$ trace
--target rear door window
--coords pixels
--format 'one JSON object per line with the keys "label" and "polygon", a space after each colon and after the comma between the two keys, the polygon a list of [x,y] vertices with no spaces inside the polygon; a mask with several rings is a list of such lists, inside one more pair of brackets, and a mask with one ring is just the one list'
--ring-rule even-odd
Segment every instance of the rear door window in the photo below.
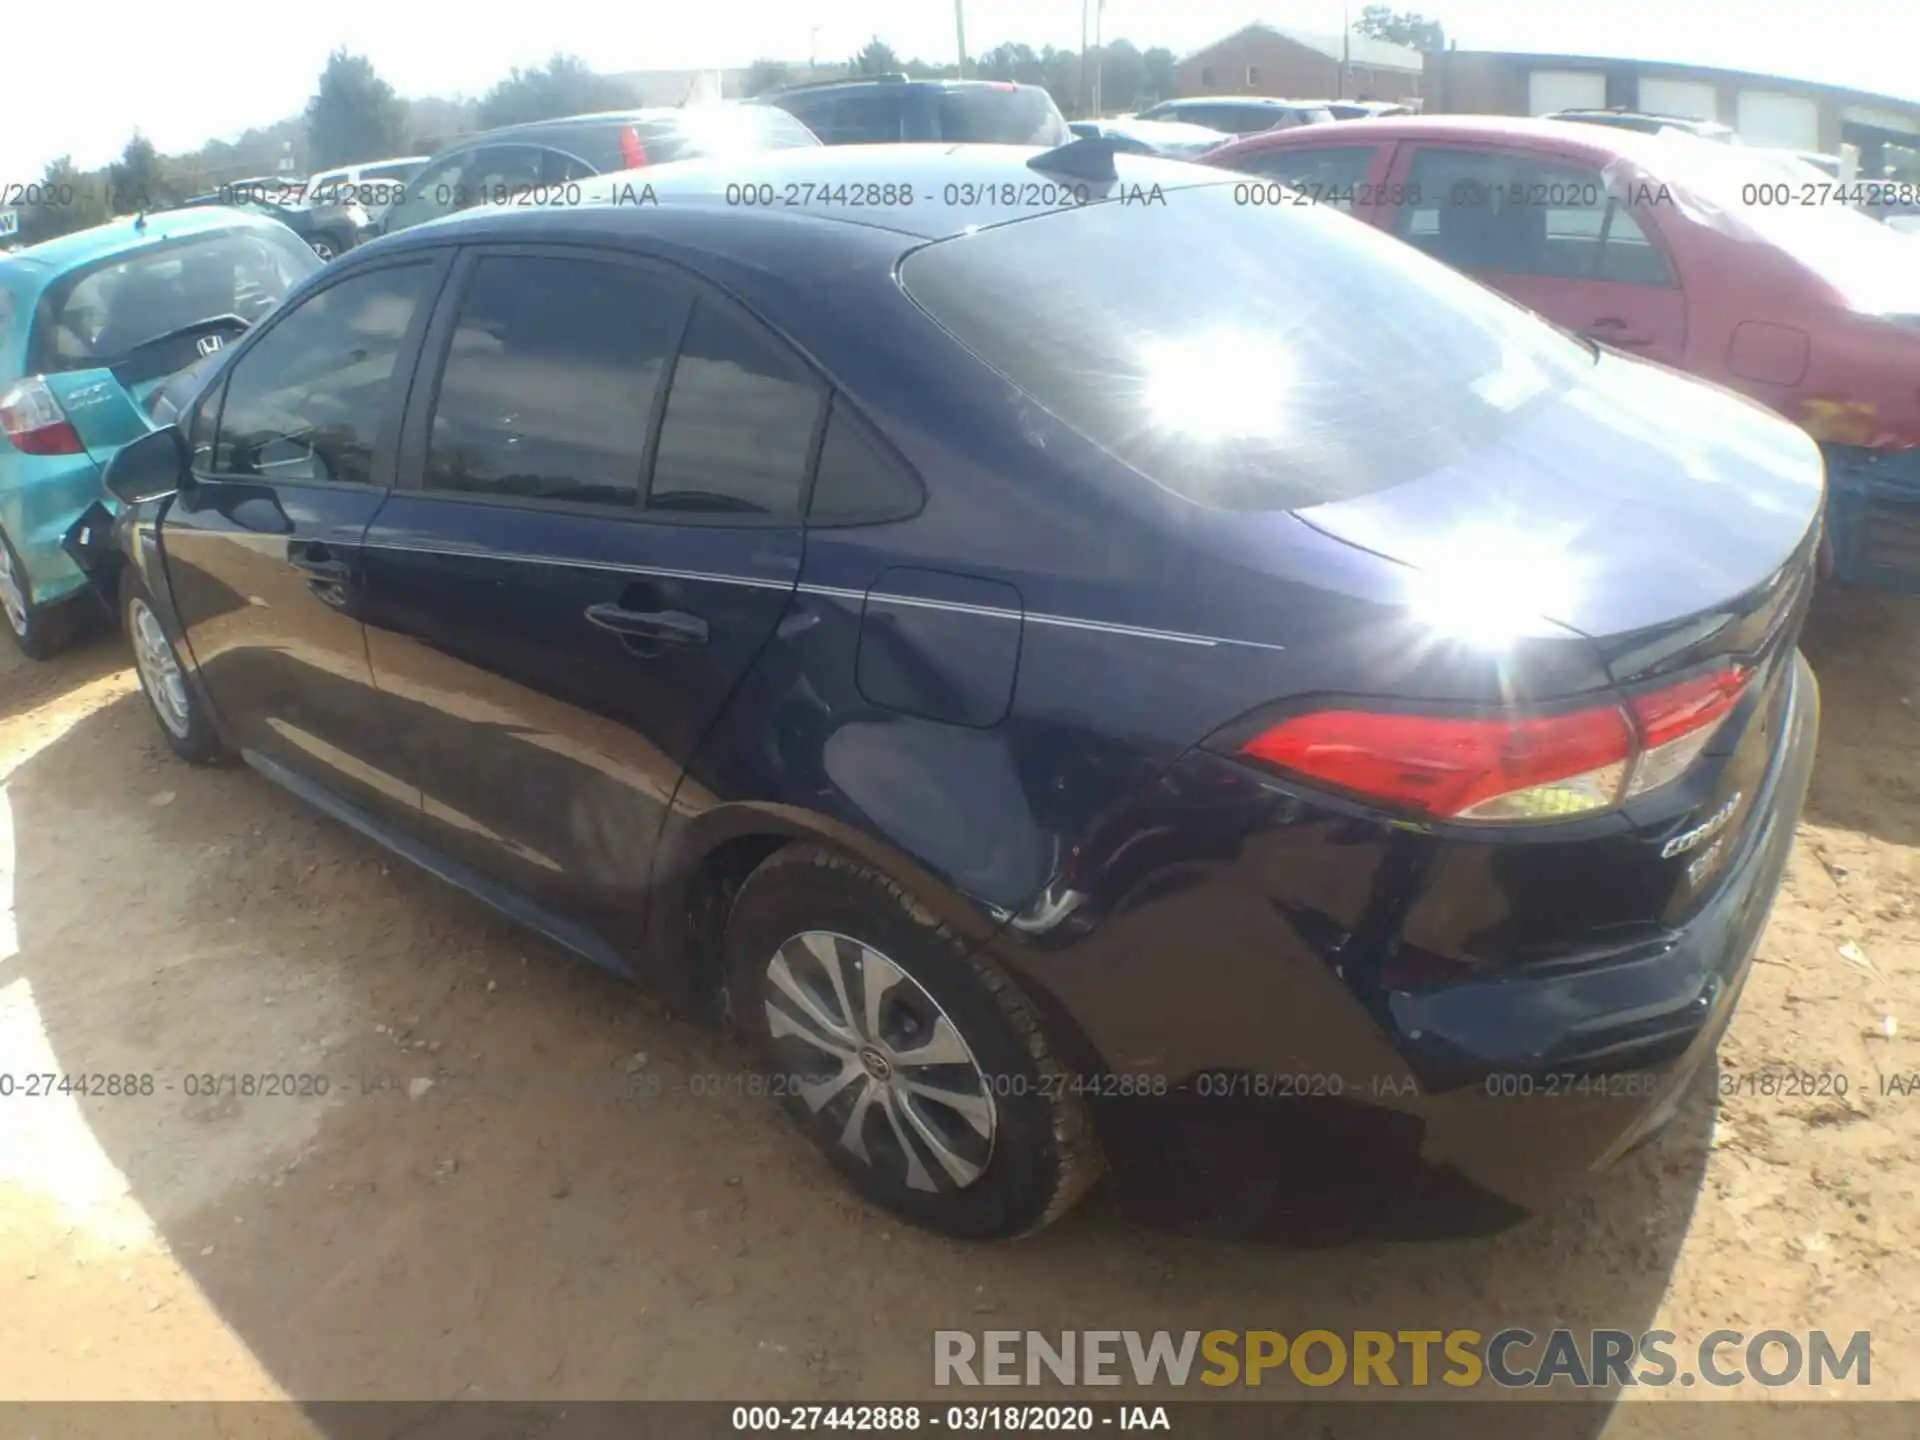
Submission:
{"label": "rear door window", "polygon": [[541,184],[553,152],[540,146],[521,144],[488,146],[479,152],[456,208],[462,209],[481,204],[498,204]]}
{"label": "rear door window", "polygon": [[1164,205],[1096,204],[996,226],[927,246],[908,257],[900,271],[907,292],[958,339],[1048,411],[1152,481],[1200,504],[1234,510],[1296,508],[1382,489],[1477,454],[1589,374],[1594,352],[1499,295],[1376,231],[1314,206],[1271,208],[1236,204],[1232,179],[1166,191]]}
{"label": "rear door window", "polygon": [[635,509],[642,486],[647,438],[657,395],[685,319],[688,297],[683,287],[648,270],[588,259],[498,255],[482,257],[464,294],[432,409],[425,479],[427,489]]}
{"label": "rear door window", "polygon": [[923,496],[918,479],[907,466],[869,427],[842,396],[835,396],[827,422],[808,510],[810,523],[841,524],[867,520],[900,518],[918,511]]}
{"label": "rear door window", "polygon": [[1415,152],[1407,177],[1406,198],[1395,223],[1401,237],[1433,257],[1463,270],[1578,280],[1605,280],[1664,288],[1677,283],[1664,255],[1627,208],[1612,196],[1599,170],[1551,161],[1519,153],[1423,147]]}
{"label": "rear door window", "polygon": [[779,105],[796,116],[825,145],[897,143],[903,139],[903,86],[883,90],[876,86],[780,98]]}
{"label": "rear door window", "polygon": [[780,339],[746,316],[710,299],[697,302],[674,368],[647,504],[648,509],[767,516],[797,516],[822,399],[821,391],[805,365]]}
{"label": "rear door window", "polygon": [[1049,92],[1039,87],[984,84],[942,88],[937,106],[940,142],[949,143],[993,143],[1055,147],[1073,138]]}
{"label": "rear door window", "polygon": [[478,150],[467,150],[428,165],[411,181],[384,217],[389,232],[407,228],[463,208],[464,185],[479,156]]}

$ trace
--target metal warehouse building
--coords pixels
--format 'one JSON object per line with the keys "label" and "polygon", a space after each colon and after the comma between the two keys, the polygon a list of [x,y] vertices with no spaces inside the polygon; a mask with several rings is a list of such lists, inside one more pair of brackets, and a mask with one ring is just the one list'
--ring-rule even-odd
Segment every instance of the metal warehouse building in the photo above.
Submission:
{"label": "metal warehouse building", "polygon": [[1427,55],[1423,89],[1428,113],[1490,113],[1526,115],[1570,108],[1622,108],[1712,120],[1733,127],[1748,143],[1835,155],[1848,146],[1857,156],[1860,174],[1920,179],[1920,103],[1840,87],[1714,68],[1630,59],[1452,49]]}

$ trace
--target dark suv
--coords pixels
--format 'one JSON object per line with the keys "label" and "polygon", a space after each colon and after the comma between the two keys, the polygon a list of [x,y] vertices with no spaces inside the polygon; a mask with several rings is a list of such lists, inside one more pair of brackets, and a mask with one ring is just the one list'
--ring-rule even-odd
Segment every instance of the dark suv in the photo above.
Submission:
{"label": "dark suv", "polygon": [[661,107],[580,115],[505,127],[471,136],[436,155],[419,169],[398,199],[380,216],[375,229],[386,234],[483,203],[497,203],[519,195],[532,195],[534,203],[571,204],[577,197],[567,187],[596,175],[681,159],[760,150],[818,146],[820,140],[788,114],[765,107],[723,101],[687,107]]}
{"label": "dark suv", "polygon": [[995,143],[1056,147],[1074,138],[1049,92],[1040,87],[993,81],[913,80],[902,74],[794,86],[759,97],[760,102],[796,116],[826,145],[914,142]]}

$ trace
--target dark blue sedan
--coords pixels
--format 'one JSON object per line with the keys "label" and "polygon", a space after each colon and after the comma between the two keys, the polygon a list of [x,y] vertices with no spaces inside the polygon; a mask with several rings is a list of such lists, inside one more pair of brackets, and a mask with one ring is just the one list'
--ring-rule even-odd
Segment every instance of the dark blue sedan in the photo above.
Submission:
{"label": "dark blue sedan", "polygon": [[1824,475],[1810,439],[1744,399],[1579,340],[1329,207],[1238,207],[1233,177],[1090,142],[1047,152],[1003,147],[808,149],[603,177],[578,207],[477,210],[360,247],[303,285],[238,343],[178,423],[132,445],[110,479],[128,507],[115,551],[83,522],[70,541],[115,586],[147,694],[172,747],[194,762],[234,755],[344,822],[594,960],[727,1018],[752,1048],[756,1078],[871,1202],[954,1236],[1012,1237],[1058,1218],[1109,1168],[1126,1194],[1187,1190],[1219,1210],[1250,1194],[1466,1195],[1518,1215],[1656,1132],[1716,1049],[1781,877],[1816,746],[1818,692],[1796,646],[1811,587]]}

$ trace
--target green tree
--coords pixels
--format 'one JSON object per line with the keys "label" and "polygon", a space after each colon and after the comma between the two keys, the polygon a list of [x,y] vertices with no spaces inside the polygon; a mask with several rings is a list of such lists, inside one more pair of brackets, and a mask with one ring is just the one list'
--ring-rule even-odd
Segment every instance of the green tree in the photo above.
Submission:
{"label": "green tree", "polygon": [[1131,41],[1116,40],[1101,49],[1101,109],[1109,115],[1141,109],[1146,77],[1145,57]]}
{"label": "green tree", "polygon": [[161,159],[152,143],[137,130],[124,147],[121,156],[108,166],[106,203],[111,214],[122,215],[151,209],[166,203],[172,198],[166,183]]}
{"label": "green tree", "polygon": [[556,53],[545,65],[525,70],[515,66],[507,79],[495,84],[479,102],[478,120],[487,128],[623,108],[635,103],[626,85],[596,72],[577,56]]}
{"label": "green tree", "polygon": [[866,76],[903,73],[904,67],[901,58],[891,47],[875,36],[847,63],[851,74]]}
{"label": "green tree", "polygon": [[1065,116],[1078,118],[1083,115],[1088,101],[1082,90],[1082,72],[1081,57],[1077,51],[1046,46],[1040,52],[1041,81]]}
{"label": "green tree", "polygon": [[103,223],[111,217],[107,202],[107,178],[104,170],[84,171],[77,168],[69,155],[62,155],[46,165],[41,178],[42,203],[20,207],[20,240],[28,245]]}
{"label": "green tree", "polygon": [[1352,27],[1355,33],[1425,51],[1445,50],[1446,42],[1442,22],[1412,11],[1399,12],[1384,4],[1372,4],[1365,7]]}
{"label": "green tree", "polygon": [[744,82],[744,94],[749,97],[757,96],[783,87],[791,83],[792,76],[790,67],[782,62],[762,58],[754,61],[748,69]]}
{"label": "green tree", "polygon": [[304,112],[308,156],[315,169],[389,157],[399,153],[404,138],[407,109],[390,84],[378,76],[366,57],[334,49]]}
{"label": "green tree", "polygon": [[1177,96],[1179,88],[1176,57],[1172,51],[1164,47],[1154,47],[1147,50],[1142,57],[1143,70],[1142,93],[1139,99],[1138,108]]}
{"label": "green tree", "polygon": [[981,54],[975,61],[977,78],[1003,82],[1030,84],[1043,84],[1044,74],[1039,55],[1028,45],[1021,43],[1004,43]]}
{"label": "green tree", "polygon": [[407,100],[406,139],[399,153],[418,155],[433,155],[454,139],[477,130],[480,126],[477,101],[461,97],[449,98],[429,97]]}

